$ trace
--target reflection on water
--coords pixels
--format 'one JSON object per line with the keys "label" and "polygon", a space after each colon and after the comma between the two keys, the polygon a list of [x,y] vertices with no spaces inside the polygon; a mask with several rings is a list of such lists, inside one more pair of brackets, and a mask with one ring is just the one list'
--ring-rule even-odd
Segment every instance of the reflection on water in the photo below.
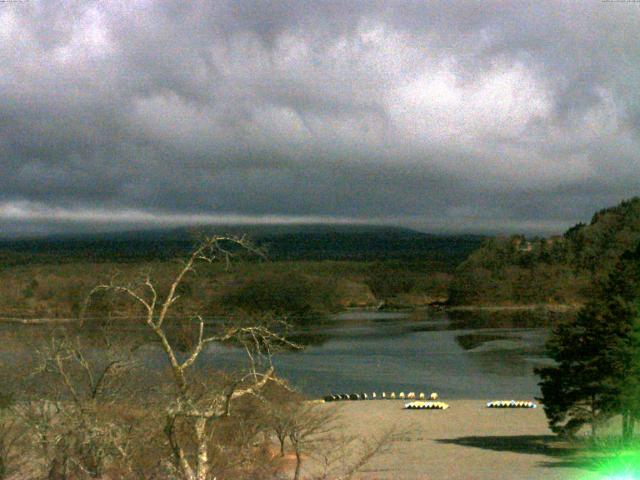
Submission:
{"label": "reflection on water", "polygon": [[573,313],[566,313],[550,311],[542,309],[538,310],[534,309],[532,310],[489,310],[465,311],[453,311],[447,312],[447,317],[450,322],[450,327],[456,329],[483,328],[536,328],[549,327]]}
{"label": "reflection on water", "polygon": [[[544,344],[549,330],[548,325],[558,318],[547,314],[536,317],[535,312],[483,313],[471,312],[426,312],[412,313],[348,312],[318,321],[307,321],[295,328],[291,339],[306,346],[303,350],[280,353],[274,360],[278,372],[303,391],[313,396],[322,396],[329,393],[411,391],[438,392],[442,398],[532,398],[538,395],[537,379],[532,368],[549,361],[544,356]],[[243,352],[236,348],[211,344],[202,355],[203,368],[240,369],[246,360]],[[157,345],[147,344],[139,352],[147,366],[161,368],[165,361]]]}
{"label": "reflection on water", "polygon": [[364,310],[354,310],[339,313],[330,317],[335,321],[356,321],[360,320],[369,321],[376,321],[398,319],[406,319],[409,314],[401,312],[368,311]]}
{"label": "reflection on water", "polygon": [[472,350],[488,342],[499,340],[507,340],[510,338],[508,336],[493,334],[482,334],[473,333],[469,334],[465,334],[456,336],[456,340],[459,345],[465,350]]}

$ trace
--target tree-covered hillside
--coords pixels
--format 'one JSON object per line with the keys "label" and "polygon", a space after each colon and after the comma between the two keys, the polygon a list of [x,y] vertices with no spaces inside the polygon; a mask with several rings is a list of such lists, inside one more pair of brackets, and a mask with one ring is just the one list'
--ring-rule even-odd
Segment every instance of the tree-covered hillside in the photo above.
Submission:
{"label": "tree-covered hillside", "polygon": [[581,304],[588,298],[594,285],[602,281],[609,273],[622,253],[636,246],[640,239],[640,198],[635,197],[614,207],[605,209],[596,213],[589,224],[577,224],[561,236],[528,240],[521,236],[489,238],[458,267],[449,291],[450,303],[455,304],[521,304],[546,303]]}

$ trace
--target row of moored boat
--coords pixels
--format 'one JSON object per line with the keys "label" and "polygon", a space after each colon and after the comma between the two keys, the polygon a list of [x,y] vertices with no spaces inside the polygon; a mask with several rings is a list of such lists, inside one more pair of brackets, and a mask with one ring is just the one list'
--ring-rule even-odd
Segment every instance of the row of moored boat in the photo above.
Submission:
{"label": "row of moored boat", "polygon": [[[414,392],[410,392],[406,394],[404,392],[400,392],[397,396],[395,392],[386,393],[388,392],[382,392],[379,396],[375,391],[371,395],[364,393],[337,394],[329,395],[324,397],[325,402],[339,401],[344,400],[384,400],[389,399],[393,400],[398,399],[402,400],[409,399],[413,399],[426,400],[426,397],[424,393],[417,394]],[[437,393],[431,393],[429,397],[430,400],[437,400],[438,396]]]}
{"label": "row of moored boat", "polygon": [[404,409],[433,409],[444,410],[450,407],[448,404],[443,402],[423,401],[415,401],[404,404]]}
{"label": "row of moored boat", "polygon": [[497,400],[495,401],[491,401],[487,403],[487,408],[537,408],[537,406],[534,402],[528,401],[504,400]]}
{"label": "row of moored boat", "polygon": [[[324,397],[324,402],[330,402],[346,400],[393,400],[397,399],[402,400],[415,400],[405,404],[404,408],[409,409],[446,409],[450,406],[443,402],[437,402],[438,394],[434,392],[430,394],[428,402],[425,394],[421,392],[417,396],[415,392],[404,393],[400,392],[397,396],[395,392],[383,392],[379,395],[375,392],[370,394],[364,393],[339,394],[329,395]],[[533,401],[515,400],[496,400],[486,403],[487,408],[537,408],[537,406]]]}

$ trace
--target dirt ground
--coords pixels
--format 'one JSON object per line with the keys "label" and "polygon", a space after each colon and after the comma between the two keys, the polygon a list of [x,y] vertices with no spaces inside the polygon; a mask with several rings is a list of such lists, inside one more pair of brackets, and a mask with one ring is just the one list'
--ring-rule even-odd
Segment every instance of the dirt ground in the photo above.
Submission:
{"label": "dirt ground", "polygon": [[373,401],[348,401],[325,403],[321,408],[338,410],[346,434],[369,438],[378,436],[391,427],[402,433],[386,451],[371,461],[356,477],[360,479],[447,479],[451,480],[548,479],[567,480],[593,478],[590,468],[573,460],[567,448],[562,446],[548,429],[543,409],[488,409],[484,400],[445,400],[451,407],[446,410],[403,410],[403,401]]}

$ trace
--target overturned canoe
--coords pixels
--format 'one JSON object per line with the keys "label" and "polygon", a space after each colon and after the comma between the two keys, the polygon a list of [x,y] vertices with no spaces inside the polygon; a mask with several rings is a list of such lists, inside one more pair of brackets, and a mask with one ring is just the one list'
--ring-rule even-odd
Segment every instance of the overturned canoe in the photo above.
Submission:
{"label": "overturned canoe", "polygon": [[528,401],[504,400],[494,400],[496,401],[491,401],[487,403],[487,408],[537,408],[537,406],[534,402]]}
{"label": "overturned canoe", "polygon": [[404,409],[435,409],[444,410],[450,407],[449,405],[443,402],[423,401],[415,401],[404,404]]}

